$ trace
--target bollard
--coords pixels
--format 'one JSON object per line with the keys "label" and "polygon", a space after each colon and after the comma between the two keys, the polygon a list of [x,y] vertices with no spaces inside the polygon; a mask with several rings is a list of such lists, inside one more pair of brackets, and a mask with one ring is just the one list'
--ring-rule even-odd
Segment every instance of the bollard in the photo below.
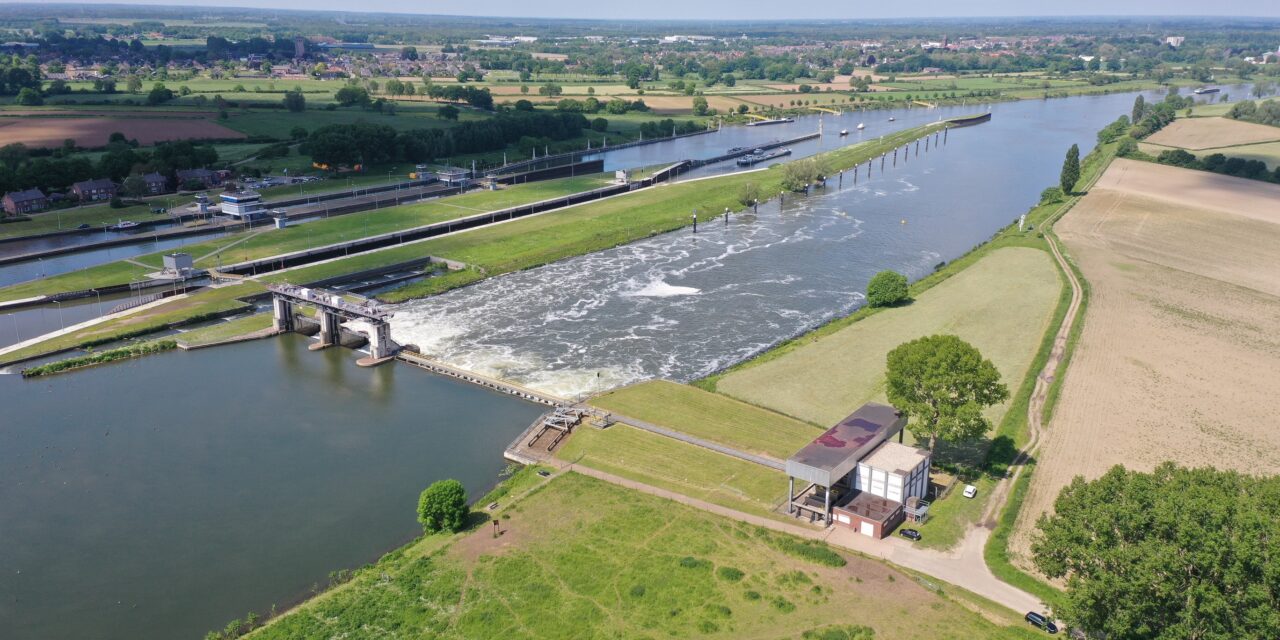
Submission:
{"label": "bollard", "polygon": [[896,167],[896,163],[898,155],[898,151],[895,147],[893,158],[893,166]]}
{"label": "bollard", "polygon": [[724,213],[724,222],[726,227],[728,226],[729,222],[729,215],[730,211],[728,207],[726,207]]}
{"label": "bollard", "polygon": [[915,142],[915,155],[918,156],[920,151],[919,146],[920,142],[918,138]]}
{"label": "bollard", "polygon": [[697,215],[695,212],[692,216],[693,228],[693,233],[697,234]]}
{"label": "bollard", "polygon": [[886,156],[888,154],[883,154],[881,158],[881,168],[883,174]]}

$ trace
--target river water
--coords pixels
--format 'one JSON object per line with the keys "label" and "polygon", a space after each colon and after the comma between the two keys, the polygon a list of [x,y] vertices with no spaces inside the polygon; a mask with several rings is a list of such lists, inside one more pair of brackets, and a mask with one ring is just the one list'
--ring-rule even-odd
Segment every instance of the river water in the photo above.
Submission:
{"label": "river water", "polygon": [[403,365],[358,369],[349,350],[308,351],[306,338],[293,336],[194,352],[173,352],[48,378],[25,380],[16,375],[0,376],[0,406],[5,407],[0,446],[0,637],[10,640],[65,638],[197,638],[235,618],[304,596],[314,584],[326,584],[329,571],[360,566],[412,537],[418,529],[414,514],[418,492],[436,478],[458,478],[477,496],[495,482],[505,447],[543,408]]}
{"label": "river water", "polygon": [[[787,196],[781,208],[776,199],[754,213],[703,222],[697,235],[687,229],[535,269],[494,278],[453,292],[400,305],[393,321],[393,336],[447,362],[568,397],[656,377],[687,380],[706,375],[862,305],[865,284],[876,271],[893,268],[916,280],[940,262],[956,258],[1029,209],[1044,188],[1056,184],[1065,151],[1075,142],[1085,153],[1094,146],[1096,131],[1130,109],[1134,95],[1127,94],[994,104],[990,123],[950,131],[945,147],[933,146],[882,170],[876,160],[869,180],[863,165],[856,187],[849,174],[807,197]],[[942,110],[877,111],[824,117],[823,140],[794,146],[797,157],[844,143],[837,131],[867,121],[867,136],[977,110],[959,107]],[[743,133],[729,131],[686,139],[693,158],[747,142]],[[652,164],[662,151],[657,145],[620,151],[627,163]],[[755,128],[776,129],[782,138],[817,129],[817,118],[800,118],[797,123]]]}

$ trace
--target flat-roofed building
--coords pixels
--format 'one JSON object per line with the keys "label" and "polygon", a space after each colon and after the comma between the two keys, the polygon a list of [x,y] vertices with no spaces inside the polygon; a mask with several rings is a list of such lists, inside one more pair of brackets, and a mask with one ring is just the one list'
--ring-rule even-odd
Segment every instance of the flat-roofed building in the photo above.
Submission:
{"label": "flat-roofed building", "polygon": [[[928,489],[930,462],[930,452],[901,444],[902,435],[907,419],[891,406],[869,402],[835,425],[786,461],[786,472],[789,477],[788,513],[796,513],[824,523],[850,526],[867,535],[879,538],[887,534],[905,519],[904,502],[913,497],[924,497]],[[797,495],[796,489],[797,478],[806,484]],[[898,434],[899,442],[889,440]]]}
{"label": "flat-roofed building", "polygon": [[236,191],[220,193],[221,203],[220,207],[222,214],[245,220],[250,220],[267,214],[259,193],[252,191]]}

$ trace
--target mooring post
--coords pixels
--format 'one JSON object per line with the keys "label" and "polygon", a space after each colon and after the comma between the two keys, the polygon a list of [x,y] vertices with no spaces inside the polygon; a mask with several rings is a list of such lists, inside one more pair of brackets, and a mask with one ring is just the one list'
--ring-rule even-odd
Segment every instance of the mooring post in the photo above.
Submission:
{"label": "mooring post", "polygon": [[730,212],[728,207],[726,207],[724,213],[724,222],[726,227],[728,226],[729,222],[729,214]]}
{"label": "mooring post", "polygon": [[886,158],[887,154],[882,154],[881,161],[881,167],[880,167],[883,173]]}
{"label": "mooring post", "polygon": [[917,155],[918,157],[920,142],[918,138],[915,142],[915,155]]}
{"label": "mooring post", "polygon": [[947,137],[949,133],[949,127],[944,127],[943,136],[943,144],[946,144],[947,140]]}
{"label": "mooring post", "polygon": [[843,177],[844,171],[839,172],[838,184],[838,188],[842,188],[843,182]]}
{"label": "mooring post", "polygon": [[693,228],[693,233],[697,234],[697,215],[696,210],[695,212],[692,216]]}
{"label": "mooring post", "polygon": [[930,140],[926,135],[925,140],[925,151],[927,152],[929,149],[929,144]]}
{"label": "mooring post", "polygon": [[759,202],[758,198],[754,198],[756,199],[753,199],[753,213],[757,213],[758,215],[758,206]]}
{"label": "mooring post", "polygon": [[895,147],[893,158],[893,166],[896,167],[896,163],[898,155],[898,151]]}

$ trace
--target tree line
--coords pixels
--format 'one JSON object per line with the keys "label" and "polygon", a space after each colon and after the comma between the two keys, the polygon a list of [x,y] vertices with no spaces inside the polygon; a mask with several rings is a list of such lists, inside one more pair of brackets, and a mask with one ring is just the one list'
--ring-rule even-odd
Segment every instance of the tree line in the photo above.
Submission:
{"label": "tree line", "polygon": [[398,132],[390,126],[366,123],[331,125],[317,129],[308,136],[300,151],[311,156],[315,162],[332,165],[374,164],[388,162],[429,162],[463,154],[501,150],[525,137],[545,138],[551,140],[564,140],[578,137],[590,125],[581,113],[509,112],[487,120],[463,122],[447,129],[418,129]]}
{"label": "tree line", "polygon": [[1269,171],[1266,163],[1260,160],[1226,156],[1220,153],[1210,154],[1201,159],[1185,150],[1179,149],[1163,150],[1156,158],[1157,163],[1212,172],[1236,177],[1280,183],[1280,165],[1273,171]]}
{"label": "tree line", "polygon": [[172,181],[177,170],[210,167],[218,161],[217,149],[211,145],[200,145],[187,141],[158,143],[150,152],[139,150],[136,142],[127,141],[121,133],[113,133],[105,153],[94,162],[81,155],[71,155],[76,149],[73,142],[54,152],[60,157],[34,156],[24,144],[16,143],[0,147],[0,193],[36,188],[48,191],[60,191],[68,188],[75,182],[99,178],[108,178],[119,183],[129,176],[155,172],[164,175]]}

